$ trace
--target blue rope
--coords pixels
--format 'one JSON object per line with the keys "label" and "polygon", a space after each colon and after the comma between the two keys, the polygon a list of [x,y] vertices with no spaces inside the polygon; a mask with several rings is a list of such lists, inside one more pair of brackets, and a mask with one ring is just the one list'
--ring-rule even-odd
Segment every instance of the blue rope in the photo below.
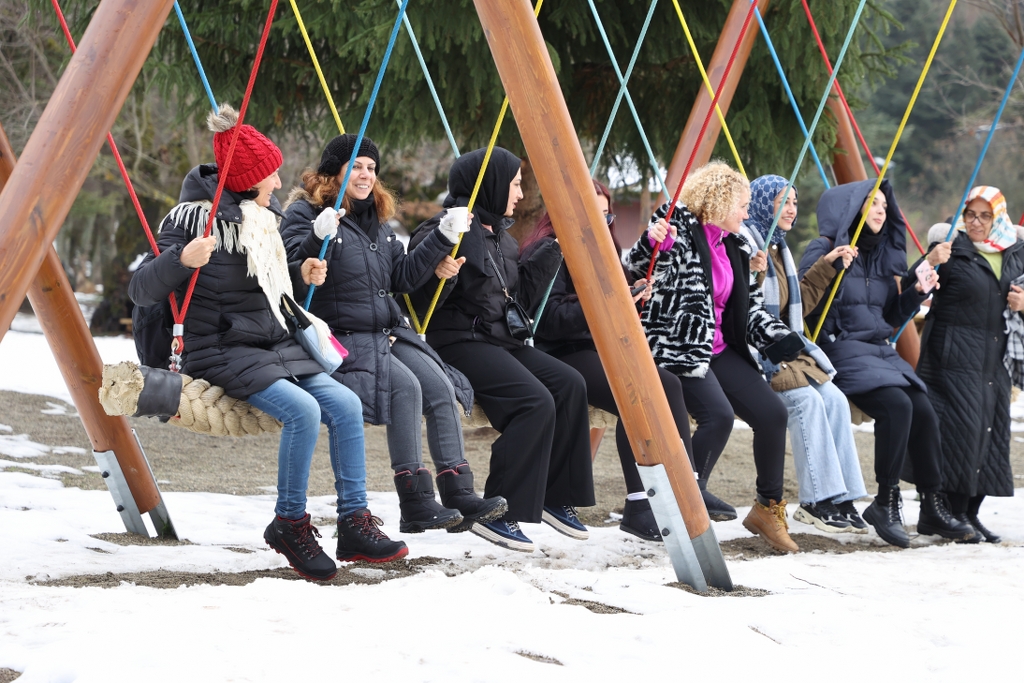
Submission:
{"label": "blue rope", "polygon": [[[381,66],[377,75],[346,170],[334,208],[336,212],[340,209],[350,178],[354,162],[358,155],[383,79],[387,67],[391,57],[409,0],[403,0],[393,27]],[[304,302],[304,308],[308,310],[316,287],[311,284]],[[324,259],[331,237],[326,237],[323,242],[319,254],[319,260]]]}
{"label": "blue rope", "polygon": [[661,173],[657,160],[653,152],[635,106],[627,88],[627,83],[636,61],[657,4],[657,0],[653,0],[627,70],[627,75],[623,76],[618,64],[603,24],[593,0],[587,0],[591,9],[620,85],[619,91],[600,144],[594,159],[591,170],[591,176],[595,174],[598,163],[622,98],[625,97],[627,104],[631,111],[651,163],[653,172],[659,183],[666,198],[671,197]]}
{"label": "blue rope", "polygon": [[[1018,77],[1024,62],[1024,50],[1022,50],[1010,80],[1007,86],[975,165],[957,209],[954,213],[952,223],[945,239],[946,243],[951,240],[955,231],[957,222],[967,203],[967,199],[975,183],[995,132]],[[913,318],[912,315],[900,328],[891,341],[895,343]]]}
{"label": "blue rope", "polygon": [[174,8],[182,28],[188,45],[199,72],[200,77],[213,110],[215,113],[219,111],[219,107],[208,80],[182,11],[177,0],[175,0]]}
{"label": "blue rope", "polygon": [[860,0],[854,17],[844,41],[843,45],[818,107],[816,113],[802,147],[792,174],[788,182],[777,212],[775,213],[772,224],[765,238],[765,245],[770,243],[791,190],[811,144],[811,135],[816,128],[827,103],[837,76],[858,25],[867,0]]}
{"label": "blue rope", "polygon": [[[810,135],[807,128],[782,66],[759,9],[755,9],[755,14],[763,36],[781,80],[786,94],[792,107],[804,137],[809,139]],[[827,190],[831,187],[817,152],[812,144],[810,148],[810,152]]]}
{"label": "blue rope", "polygon": [[[454,137],[444,110],[437,93],[431,76],[422,54],[415,34],[407,15],[403,17],[403,22],[412,42],[414,51],[427,82],[428,87],[443,124],[447,137],[456,158],[460,158],[460,152],[458,146]],[[401,0],[395,0],[396,4],[401,6]]]}

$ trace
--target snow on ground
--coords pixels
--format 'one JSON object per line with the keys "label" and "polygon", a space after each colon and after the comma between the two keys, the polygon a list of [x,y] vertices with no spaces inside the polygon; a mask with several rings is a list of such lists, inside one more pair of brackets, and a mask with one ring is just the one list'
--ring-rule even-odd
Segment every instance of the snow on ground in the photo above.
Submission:
{"label": "snow on ground", "polygon": [[[894,680],[1001,680],[1015,677],[1020,606],[1024,603],[1024,503],[1020,498],[987,500],[985,521],[1005,538],[1002,545],[920,544],[901,552],[812,553],[728,562],[735,584],[771,591],[766,597],[702,597],[668,586],[676,578],[661,547],[629,538],[613,527],[593,529],[590,542],[575,542],[540,524],[523,527],[541,550],[529,555],[502,550],[470,534],[397,535],[398,509],[393,494],[371,493],[371,506],[389,532],[409,543],[412,557],[437,557],[450,562],[408,577],[370,585],[325,586],[265,577],[243,586],[196,586],[162,590],[123,582],[117,588],[48,586],[39,582],[68,576],[136,572],[241,572],[286,566],[282,558],[262,545],[262,531],[272,515],[273,497],[169,492],[164,496],[179,534],[192,545],[122,546],[94,537],[124,531],[108,492],[66,488],[32,458],[53,450],[0,423],[0,667],[23,672],[18,683],[157,681],[280,681],[306,677],[414,681],[624,680],[665,676],[725,680],[777,679],[856,681],[882,673]],[[0,388],[71,399],[39,333],[10,331],[0,343]],[[135,358],[131,340],[107,337],[96,341],[106,363]],[[748,536],[737,521],[714,526],[721,541]],[[332,518],[332,501],[326,496],[309,501],[314,518]],[[566,601],[566,597],[624,610],[606,615]],[[387,566],[357,569],[365,577],[385,578]],[[915,524],[917,505],[907,495],[906,523]],[[332,529],[322,525],[324,548],[333,550]],[[866,543],[869,537],[842,535],[844,543]],[[1013,417],[1024,418],[1024,404],[1016,402]]]}

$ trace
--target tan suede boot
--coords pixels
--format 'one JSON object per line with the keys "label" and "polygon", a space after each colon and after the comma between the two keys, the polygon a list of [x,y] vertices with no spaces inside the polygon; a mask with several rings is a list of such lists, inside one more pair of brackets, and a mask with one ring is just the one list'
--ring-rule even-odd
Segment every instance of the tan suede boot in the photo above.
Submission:
{"label": "tan suede boot", "polygon": [[743,522],[743,526],[753,534],[761,536],[771,547],[784,552],[799,552],[799,547],[788,534],[788,525],[786,513],[787,501],[783,500],[777,503],[774,499],[769,501],[770,505],[766,506],[755,500],[753,506]]}

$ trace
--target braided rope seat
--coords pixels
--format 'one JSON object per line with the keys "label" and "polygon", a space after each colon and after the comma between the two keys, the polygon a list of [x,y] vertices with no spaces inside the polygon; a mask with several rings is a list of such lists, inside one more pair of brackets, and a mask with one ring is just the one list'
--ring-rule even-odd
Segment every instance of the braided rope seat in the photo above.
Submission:
{"label": "braided rope seat", "polygon": [[[215,436],[242,436],[281,432],[282,423],[246,402],[226,396],[223,388],[215,386],[204,380],[181,375],[182,384],[177,413],[170,418],[169,422],[199,434]],[[107,415],[138,415],[140,397],[145,386],[145,378],[139,366],[132,362],[125,361],[116,365],[104,365],[99,400]]]}
{"label": "braided rope seat", "polygon": [[[614,427],[617,423],[617,417],[607,412],[592,406],[588,406],[590,424],[591,428],[609,428]],[[469,417],[463,416],[462,421],[464,427],[471,428],[482,428],[491,426],[489,421],[479,404],[474,403],[471,415]]]}

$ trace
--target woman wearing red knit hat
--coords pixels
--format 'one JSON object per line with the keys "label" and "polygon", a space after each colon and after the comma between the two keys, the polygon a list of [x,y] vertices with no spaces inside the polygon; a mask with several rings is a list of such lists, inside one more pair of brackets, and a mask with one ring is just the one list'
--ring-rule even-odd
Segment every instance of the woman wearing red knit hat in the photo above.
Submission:
{"label": "woman wearing red knit hat", "polygon": [[[354,393],[331,378],[294,338],[282,310],[282,299],[299,281],[307,286],[324,283],[327,264],[312,257],[289,267],[278,227],[281,207],[272,193],[282,185],[277,173],[283,158],[277,146],[249,124],[237,127],[238,113],[224,105],[209,117],[216,163],[195,167],[183,181],[180,202],[162,222],[159,239],[160,257],[149,256],[133,275],[129,291],[136,305],[153,305],[173,293],[180,302],[195,269],[200,269],[184,328],[184,372],[223,388],[230,397],[245,400],[284,423],[279,449],[277,514],[263,535],[268,545],[284,555],[297,571],[310,579],[325,580],[334,577],[338,568],[315,540],[320,536],[306,511],[306,494],[310,465],[321,421],[328,426],[331,459],[338,496],[338,559],[385,562],[408,554],[404,543],[390,541],[366,506],[364,438],[361,405]],[[210,237],[203,237],[222,168],[227,175]],[[329,330],[321,320],[309,315],[323,346],[329,343]],[[233,155],[228,155],[237,132]]]}

